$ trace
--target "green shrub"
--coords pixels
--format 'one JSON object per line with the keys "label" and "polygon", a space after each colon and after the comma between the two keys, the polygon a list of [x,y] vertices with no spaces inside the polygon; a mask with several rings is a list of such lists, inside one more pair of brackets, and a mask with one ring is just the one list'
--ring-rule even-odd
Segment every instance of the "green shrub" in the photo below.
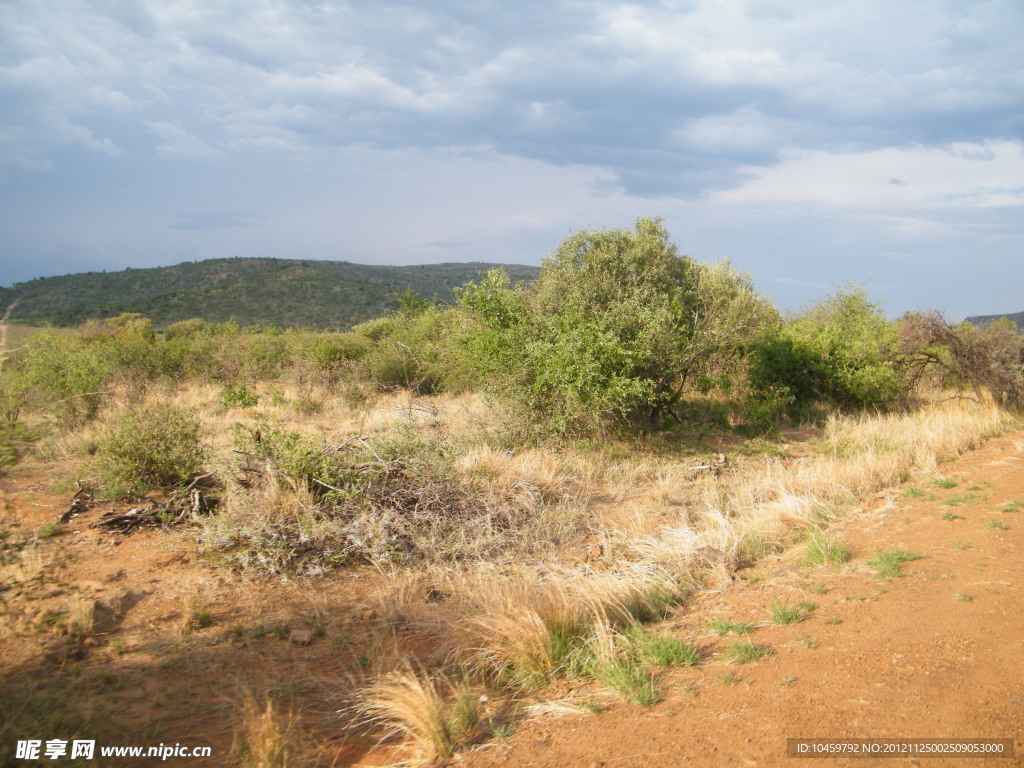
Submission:
{"label": "green shrub", "polygon": [[167,489],[188,483],[203,467],[204,453],[201,443],[201,424],[184,410],[161,404],[122,411],[108,421],[98,439],[93,463],[103,485],[130,488],[141,486]]}
{"label": "green shrub", "polygon": [[846,287],[789,322],[777,336],[768,336],[752,346],[750,377],[753,385],[763,392],[779,393],[797,408],[820,399],[843,406],[868,407],[886,407],[892,405],[900,395],[903,383],[896,365],[896,329],[886,318],[879,305],[869,301],[863,288]]}
{"label": "green shrub", "polygon": [[751,337],[776,321],[776,313],[752,288],[748,279],[725,264],[707,267],[679,254],[658,220],[640,218],[634,231],[582,230],[565,241],[544,263],[535,286],[511,285],[508,276],[498,270],[458,291],[458,299],[471,324],[465,335],[470,360],[481,380],[516,410],[529,416],[533,430],[560,433],[595,433],[623,423],[655,424],[684,415],[681,405],[688,391],[699,391],[701,381],[720,380]]}
{"label": "green shrub", "polygon": [[35,406],[48,407],[62,425],[74,426],[94,418],[98,411],[104,391],[105,383],[111,372],[111,365],[97,345],[87,344],[78,336],[47,330],[30,336],[25,343],[24,355],[19,358],[19,365],[25,384],[29,387]]}
{"label": "green shrub", "polygon": [[164,337],[165,341],[172,341],[176,339],[190,339],[194,338],[202,332],[206,327],[206,321],[200,318],[193,318],[174,323],[168,326],[164,332]]}
{"label": "green shrub", "polygon": [[373,341],[373,346],[364,357],[370,377],[382,390],[408,389],[420,394],[428,394],[443,391],[464,391],[475,383],[461,346],[456,342],[461,333],[460,317],[451,310],[430,305],[401,311],[357,326],[354,331],[359,337]]}
{"label": "green shrub", "polygon": [[222,404],[226,407],[233,407],[244,408],[256,406],[259,400],[259,396],[248,388],[244,382],[240,381],[233,384],[227,384],[222,391],[221,398]]}

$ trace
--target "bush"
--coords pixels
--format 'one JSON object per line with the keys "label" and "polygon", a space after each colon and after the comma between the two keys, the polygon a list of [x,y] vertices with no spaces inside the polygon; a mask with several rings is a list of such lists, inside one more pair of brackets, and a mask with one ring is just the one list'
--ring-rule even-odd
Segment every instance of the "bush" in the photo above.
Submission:
{"label": "bush", "polygon": [[18,362],[24,381],[39,406],[48,407],[61,424],[75,426],[94,418],[98,411],[106,379],[111,374],[111,366],[97,346],[87,344],[75,336],[47,329],[31,336],[25,343],[25,352]]}
{"label": "bush", "polygon": [[102,485],[109,488],[127,488],[150,487],[166,489],[185,484],[201,471],[205,455],[201,443],[201,424],[183,410],[164,405],[153,405],[120,412],[106,424],[97,442],[94,464]]}
{"label": "bush", "polygon": [[869,301],[863,289],[848,287],[814,306],[787,324],[778,335],[766,337],[753,345],[750,370],[751,383],[765,393],[771,393],[782,402],[788,401],[799,408],[819,399],[843,406],[866,407],[887,407],[896,401],[903,386],[896,364],[896,334],[894,326],[885,317],[879,305]]}
{"label": "bush", "polygon": [[444,391],[466,391],[474,382],[457,341],[460,334],[460,318],[455,312],[432,305],[413,305],[391,315],[364,323],[354,329],[355,334],[374,343],[365,357],[368,373],[375,383],[383,390],[408,389],[420,394],[428,394]]}
{"label": "bush", "polygon": [[681,419],[685,395],[706,380],[729,369],[729,361],[741,355],[749,338],[778,320],[776,312],[752,288],[748,279],[725,264],[708,267],[679,254],[658,220],[638,219],[635,230],[582,230],[562,243],[544,263],[535,287],[512,286],[504,272],[492,272],[477,284],[468,284],[458,293],[460,304],[474,322],[467,335],[468,354],[480,378],[516,409],[530,415],[535,428],[562,433],[594,433],[622,423],[658,424],[668,418]]}
{"label": "bush", "polygon": [[259,400],[259,396],[248,388],[244,382],[236,382],[238,383],[226,385],[222,391],[221,398],[222,404],[226,407],[231,407],[246,408],[256,406]]}

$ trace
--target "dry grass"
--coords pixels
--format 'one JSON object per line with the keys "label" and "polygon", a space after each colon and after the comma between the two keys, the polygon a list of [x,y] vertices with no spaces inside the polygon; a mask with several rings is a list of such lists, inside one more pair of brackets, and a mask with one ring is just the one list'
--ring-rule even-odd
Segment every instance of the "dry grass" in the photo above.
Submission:
{"label": "dry grass", "polygon": [[742,468],[718,477],[703,476],[692,484],[689,496],[695,503],[642,537],[637,527],[606,531],[605,538],[631,542],[621,548],[631,559],[657,563],[667,568],[682,568],[693,551],[706,546],[749,560],[790,542],[800,531],[825,525],[842,506],[854,505],[867,495],[902,483],[914,473],[933,473],[937,464],[977,447],[987,438],[1003,432],[1009,417],[993,406],[966,407],[945,406],[899,415],[830,418],[823,431],[822,452],[795,461],[783,458],[755,459]]}
{"label": "dry grass", "polygon": [[244,768],[296,768],[307,763],[305,758],[306,752],[298,725],[298,719],[292,712],[282,713],[270,698],[260,702],[250,692],[243,695],[238,706],[238,723],[234,732],[233,757]]}
{"label": "dry grass", "polygon": [[364,691],[360,712],[370,722],[385,726],[387,737],[400,737],[407,743],[411,756],[410,762],[421,764],[432,764],[451,756],[458,746],[470,740],[473,736],[480,719],[477,697],[469,688],[453,681],[439,673],[433,676],[409,667],[388,674]]}

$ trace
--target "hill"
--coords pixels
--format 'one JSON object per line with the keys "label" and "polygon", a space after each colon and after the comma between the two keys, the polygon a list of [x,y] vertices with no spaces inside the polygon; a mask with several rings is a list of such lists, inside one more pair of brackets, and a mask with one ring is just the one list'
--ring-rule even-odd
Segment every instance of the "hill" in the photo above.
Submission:
{"label": "hill", "polygon": [[1014,322],[1020,328],[1024,328],[1024,312],[1018,312],[1018,313],[997,315],[975,316],[967,317],[966,321],[976,325],[983,326],[987,325],[996,319],[1006,318]]}
{"label": "hill", "polygon": [[39,278],[0,289],[0,316],[16,301],[10,320],[24,324],[76,325],[88,319],[111,317],[124,312],[136,312],[151,318],[156,329],[193,316],[220,323],[233,318],[242,325],[325,327],[347,327],[378,316],[397,306],[395,294],[410,288],[422,296],[451,301],[452,289],[478,277],[481,272],[503,265],[514,280],[533,279],[539,270],[535,267],[474,262],[408,266],[374,266],[331,261],[309,261],[263,258],[230,258],[184,263],[173,266],[98,273],[94,272]]}

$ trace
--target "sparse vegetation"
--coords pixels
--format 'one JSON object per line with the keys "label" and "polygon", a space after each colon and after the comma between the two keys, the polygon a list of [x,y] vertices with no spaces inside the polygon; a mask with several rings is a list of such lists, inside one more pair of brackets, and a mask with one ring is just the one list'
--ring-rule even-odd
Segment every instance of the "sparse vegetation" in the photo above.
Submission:
{"label": "sparse vegetation", "polygon": [[742,664],[753,663],[771,657],[774,653],[769,647],[762,645],[755,645],[750,639],[746,639],[730,643],[723,654],[723,659],[729,663]]}
{"label": "sparse vegetation", "polygon": [[748,622],[734,622],[722,619],[715,618],[711,618],[706,621],[708,626],[716,635],[723,636],[729,634],[747,634],[754,630],[755,624]]}
{"label": "sparse vegetation", "polygon": [[924,558],[922,554],[900,550],[878,551],[874,557],[866,563],[875,570],[878,578],[885,580],[892,580],[902,575],[900,566],[905,562],[915,561]]}

